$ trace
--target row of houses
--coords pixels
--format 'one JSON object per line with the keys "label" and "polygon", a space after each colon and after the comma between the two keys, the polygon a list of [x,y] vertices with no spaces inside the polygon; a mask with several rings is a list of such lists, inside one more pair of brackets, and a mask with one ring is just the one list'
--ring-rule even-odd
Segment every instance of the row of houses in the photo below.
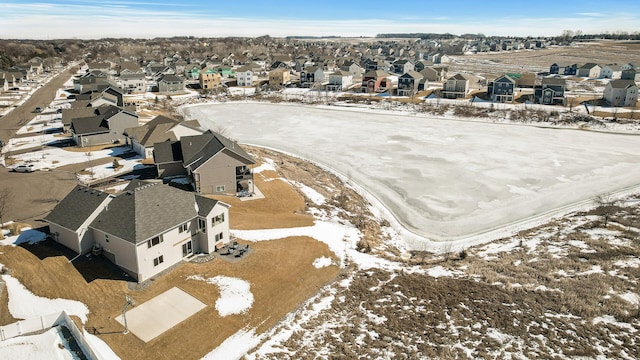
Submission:
{"label": "row of houses", "polygon": [[42,59],[38,57],[34,57],[25,64],[18,64],[5,69],[0,69],[0,92],[6,92],[13,88],[19,87],[22,84],[30,81],[45,71]]}
{"label": "row of houses", "polygon": [[549,74],[554,74],[599,79],[618,79],[640,81],[640,73],[634,64],[630,63],[622,64],[620,65],[616,64],[600,65],[596,63],[587,63],[580,65],[576,64],[562,65],[555,63],[550,66]]}
{"label": "row of houses", "polygon": [[[63,124],[79,146],[85,146],[121,142],[143,157],[154,159],[159,179],[152,181],[133,181],[121,192],[112,194],[82,185],[76,186],[44,219],[49,225],[51,239],[80,254],[102,254],[130,277],[139,282],[146,281],[197,254],[209,254],[217,251],[230,242],[229,225],[229,205],[207,195],[234,195],[239,192],[250,193],[254,191],[252,166],[256,163],[249,154],[235,142],[221,135],[202,128],[198,121],[180,121],[160,115],[140,126],[135,110],[123,104],[124,91],[111,82],[81,88],[85,91],[77,95],[70,108],[62,110]],[[191,192],[165,184],[178,177],[184,178],[193,185]]]}
{"label": "row of houses", "polygon": [[[616,107],[635,107],[638,100],[638,86],[634,80],[626,79],[616,79],[608,82],[605,86],[603,97],[604,101],[611,106]],[[534,93],[534,98],[537,103],[549,105],[565,105],[566,79],[558,77],[546,77],[541,80],[541,85],[533,85]],[[514,100],[515,90],[518,85],[517,80],[508,75],[504,75],[489,83],[487,90],[487,94],[490,99],[495,102],[510,102]]]}

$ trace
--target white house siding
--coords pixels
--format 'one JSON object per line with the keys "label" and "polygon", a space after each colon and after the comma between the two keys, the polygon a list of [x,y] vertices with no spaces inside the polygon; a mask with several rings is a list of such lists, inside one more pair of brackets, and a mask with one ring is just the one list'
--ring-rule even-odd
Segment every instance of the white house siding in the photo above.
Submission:
{"label": "white house siding", "polygon": [[252,86],[253,84],[253,72],[249,71],[245,72],[238,72],[237,75],[237,85],[240,86]]}
{"label": "white house siding", "polygon": [[136,141],[132,141],[132,150],[138,154],[139,155],[145,155],[145,147],[138,142]]}
{"label": "white house siding", "polygon": [[[83,254],[89,252],[92,248],[94,243],[92,232],[89,226],[112,199],[110,196],[105,198],[105,199],[97,208],[81,225],[76,232],[52,223],[49,223],[50,233],[54,235],[54,239],[58,242],[75,251],[79,254]],[[57,231],[58,235],[55,235]]]}
{"label": "white house siding", "polygon": [[50,232],[52,236],[55,241],[76,252],[81,254],[81,249],[80,244],[79,237],[78,233],[58,225],[51,223],[49,225]]}
{"label": "white house siding", "polygon": [[604,92],[604,99],[608,101],[612,106],[627,106],[632,107],[636,105],[638,98],[638,89],[635,85],[628,88],[614,88],[610,86],[606,86]]}
{"label": "white house siding", "polygon": [[631,107],[635,107],[637,103],[638,97],[638,88],[636,87],[632,87],[628,88],[625,95],[626,95],[625,99],[624,106]]}
{"label": "white house siding", "polygon": [[[188,222],[189,228],[180,234],[178,226],[160,236],[162,241],[158,244],[149,248],[147,240],[136,246],[135,255],[138,265],[138,282],[144,281],[180,262],[183,258],[183,252],[182,245],[192,240],[192,233],[197,233],[197,219]],[[194,253],[199,250],[197,241],[193,241],[192,248]],[[163,262],[154,266],[154,259],[163,256]]]}
{"label": "white house siding", "polygon": [[105,232],[92,228],[92,233],[93,241],[102,247],[105,257],[134,277],[139,273],[135,255],[135,245],[131,242],[107,233],[109,242],[106,241]]}
{"label": "white house siding", "polygon": [[[219,202],[213,209],[207,218],[207,242],[210,247],[208,252],[212,252],[217,244],[221,243],[226,244],[230,242],[230,236],[228,223],[229,221],[229,216],[228,207]],[[224,218],[224,222],[213,225],[213,219],[217,216],[223,214]],[[222,237],[216,242],[216,235],[222,234]]]}

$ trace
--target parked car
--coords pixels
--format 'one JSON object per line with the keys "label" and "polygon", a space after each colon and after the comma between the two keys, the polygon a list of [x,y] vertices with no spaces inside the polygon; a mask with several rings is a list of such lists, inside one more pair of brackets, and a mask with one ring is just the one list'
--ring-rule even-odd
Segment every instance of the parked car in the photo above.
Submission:
{"label": "parked car", "polygon": [[40,107],[36,107],[34,110],[35,113],[40,113],[42,112],[42,108]]}
{"label": "parked car", "polygon": [[18,172],[29,173],[35,171],[34,165],[32,164],[21,164],[9,169],[10,171],[14,172]]}

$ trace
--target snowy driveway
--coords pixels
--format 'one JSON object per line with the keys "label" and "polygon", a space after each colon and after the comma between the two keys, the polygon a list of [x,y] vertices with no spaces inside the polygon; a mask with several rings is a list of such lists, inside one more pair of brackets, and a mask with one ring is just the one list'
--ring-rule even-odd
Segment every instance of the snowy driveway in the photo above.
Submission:
{"label": "snowy driveway", "polygon": [[201,120],[213,129],[220,126],[229,130],[231,137],[241,142],[273,148],[303,157],[330,168],[350,178],[378,199],[407,230],[433,240],[455,240],[490,234],[498,236],[501,228],[529,223],[533,217],[544,218],[560,213],[599,194],[622,190],[640,184],[640,136],[607,134],[576,130],[548,129],[531,126],[440,119],[369,111],[259,103],[196,104],[183,110],[188,118]]}

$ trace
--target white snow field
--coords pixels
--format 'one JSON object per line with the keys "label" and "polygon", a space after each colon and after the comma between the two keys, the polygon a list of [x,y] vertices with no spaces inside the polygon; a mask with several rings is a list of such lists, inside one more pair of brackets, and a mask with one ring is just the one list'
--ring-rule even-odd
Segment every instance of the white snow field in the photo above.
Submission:
{"label": "white snow field", "polygon": [[567,129],[547,128],[528,125],[486,123],[476,119],[435,118],[407,113],[394,113],[361,109],[246,102],[185,106],[182,110],[188,119],[197,119],[212,129],[223,127],[229,131],[230,137],[240,142],[276,149],[310,160],[347,177],[382,204],[408,232],[401,230],[410,248],[421,249],[425,240],[466,240],[491,239],[581,207],[592,205],[595,195],[630,191],[640,185],[640,136]]}

